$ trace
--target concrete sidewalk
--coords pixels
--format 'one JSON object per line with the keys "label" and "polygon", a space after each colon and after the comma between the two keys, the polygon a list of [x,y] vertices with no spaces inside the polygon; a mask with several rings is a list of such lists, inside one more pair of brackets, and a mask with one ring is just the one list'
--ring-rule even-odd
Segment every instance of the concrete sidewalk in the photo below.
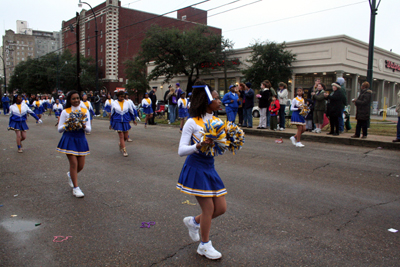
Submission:
{"label": "concrete sidewalk", "polygon": [[[368,135],[367,139],[355,138],[350,138],[354,133],[348,133],[344,132],[338,136],[327,135],[328,132],[323,132],[318,134],[316,133],[306,132],[302,134],[301,140],[315,142],[329,143],[346,145],[350,145],[368,147],[382,148],[400,150],[400,143],[393,143],[392,141],[396,137],[388,136]],[[249,135],[255,135],[276,138],[280,138],[282,137],[284,141],[290,142],[289,138],[297,133],[297,129],[292,128],[288,128],[284,131],[280,131],[262,130],[251,128],[243,128],[244,132]]]}

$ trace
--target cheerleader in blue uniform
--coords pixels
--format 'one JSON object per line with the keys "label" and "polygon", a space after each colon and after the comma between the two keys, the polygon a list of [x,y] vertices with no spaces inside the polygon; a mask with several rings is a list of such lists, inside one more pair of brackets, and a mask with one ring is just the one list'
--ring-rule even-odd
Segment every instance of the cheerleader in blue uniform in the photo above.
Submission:
{"label": "cheerleader in blue uniform", "polygon": [[126,150],[125,143],[128,139],[128,132],[131,128],[130,123],[131,119],[136,126],[137,124],[136,119],[136,115],[135,111],[130,103],[123,98],[125,98],[125,94],[122,90],[117,93],[118,100],[112,102],[111,114],[110,119],[110,128],[118,132],[119,138],[119,148],[124,157],[129,156]]}
{"label": "cheerleader in blue uniform", "polygon": [[148,93],[146,92],[142,101],[143,112],[146,114],[145,123],[145,128],[147,128],[147,124],[148,120],[152,118],[153,116],[152,102],[148,95]]}
{"label": "cheerleader in blue uniform", "polygon": [[208,120],[217,119],[213,116],[213,112],[218,110],[221,104],[218,93],[212,89],[205,86],[204,81],[197,81],[194,85],[203,85],[203,87],[194,87],[192,95],[192,100],[189,112],[192,118],[188,119],[184,127],[180,141],[178,153],[181,156],[188,156],[181,171],[177,187],[177,189],[184,193],[195,196],[202,210],[201,215],[187,217],[182,220],[189,231],[189,235],[193,241],[200,241],[199,228],[201,232],[201,242],[198,247],[197,252],[199,254],[213,260],[221,258],[222,254],[213,248],[209,235],[211,226],[211,220],[225,213],[227,207],[225,197],[227,191],[214,166],[214,157],[206,155],[200,151],[201,147],[212,143],[211,139],[200,142],[201,135],[200,131]]}
{"label": "cheerleader in blue uniform", "polygon": [[57,126],[59,123],[59,118],[63,109],[63,105],[61,103],[60,105],[59,99],[56,99],[52,109],[54,111],[56,119],[57,119],[57,122],[55,126]]}
{"label": "cheerleader in blue uniform", "polygon": [[297,127],[297,131],[296,135],[295,135],[289,138],[294,146],[301,148],[305,146],[300,142],[301,134],[305,132],[306,130],[306,124],[305,119],[300,113],[303,108],[304,104],[304,100],[302,96],[303,96],[304,92],[302,88],[301,87],[296,90],[297,96],[297,97],[293,99],[291,105],[291,109],[293,112],[291,118],[291,124],[296,125]]}
{"label": "cheerleader in blue uniform", "polygon": [[[91,128],[89,111],[80,105],[81,102],[78,91],[72,91],[67,94],[65,109],[61,113],[58,127],[58,131],[63,134],[56,149],[58,152],[66,154],[69,162],[70,168],[69,172],[67,172],[68,180],[69,185],[73,188],[72,192],[75,197],[85,197],[78,185],[77,177],[79,172],[84,168],[85,162],[85,156],[90,154],[88,143],[85,136],[85,132],[90,132]],[[72,112],[78,113],[79,111],[87,116],[87,122],[82,124],[82,128],[75,130],[68,130],[66,123]]]}
{"label": "cheerleader in blue uniform", "polygon": [[[93,118],[95,114],[95,113],[91,104],[87,99],[87,95],[85,94],[82,95],[81,107],[87,109],[89,111],[90,117],[90,124],[92,125]],[[87,134],[90,134],[90,132],[87,132]]]}
{"label": "cheerleader in blue uniform", "polygon": [[185,120],[188,116],[188,102],[186,98],[185,97],[186,95],[184,91],[183,93],[182,91],[181,96],[177,103],[178,107],[178,115],[181,121],[180,122],[180,133],[182,133],[182,131]]}
{"label": "cheerleader in blue uniform", "polygon": [[14,130],[16,134],[16,140],[19,154],[23,152],[22,147],[23,149],[22,143],[26,138],[26,131],[29,130],[26,122],[27,118],[27,114],[29,113],[36,119],[38,123],[43,123],[40,119],[26,104],[22,103],[22,95],[15,95],[13,99],[13,104],[10,108],[10,114],[9,125],[8,130]]}
{"label": "cheerleader in blue uniform", "polygon": [[34,112],[41,120],[42,115],[44,111],[43,104],[41,100],[40,101],[39,96],[36,96],[36,100],[32,103],[32,105],[34,108]]}
{"label": "cheerleader in blue uniform", "polygon": [[107,99],[104,104],[104,110],[107,114],[108,118],[110,116],[112,103],[114,101],[111,99],[111,95],[109,93],[107,96]]}

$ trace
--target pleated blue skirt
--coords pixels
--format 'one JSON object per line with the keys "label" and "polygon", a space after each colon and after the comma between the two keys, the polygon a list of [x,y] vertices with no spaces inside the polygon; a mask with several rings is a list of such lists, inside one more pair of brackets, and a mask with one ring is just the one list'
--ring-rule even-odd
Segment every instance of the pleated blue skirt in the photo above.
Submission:
{"label": "pleated blue skirt", "polygon": [[106,106],[105,108],[104,106],[104,111],[109,112],[107,113],[111,113],[111,106]]}
{"label": "pleated blue skirt", "polygon": [[86,139],[84,130],[80,129],[82,130],[74,131],[69,131],[64,132],[58,145],[56,150],[61,153],[74,155],[77,156],[85,156],[90,154],[88,143]]}
{"label": "pleated blue skirt", "polygon": [[26,122],[27,121],[10,121],[9,125],[8,130],[16,130],[25,131],[29,130],[29,128]]}
{"label": "pleated blue skirt", "polygon": [[143,112],[146,114],[153,114],[153,110],[151,106],[150,106],[146,108],[143,108]]}
{"label": "pleated blue skirt", "polygon": [[188,112],[186,108],[179,108],[178,113],[179,118],[184,118],[188,117]]}
{"label": "pleated blue skirt", "polygon": [[130,123],[128,122],[117,122],[113,121],[111,124],[111,128],[116,131],[119,132],[126,132],[130,130],[131,128]]}
{"label": "pleated blue skirt", "polygon": [[34,112],[36,115],[40,115],[44,113],[44,111],[43,107],[39,107],[41,108],[35,108]]}
{"label": "pleated blue skirt", "polygon": [[291,118],[291,124],[298,125],[306,125],[305,120],[305,118],[304,117],[300,115],[300,111],[293,111]]}
{"label": "pleated blue skirt", "polygon": [[200,154],[195,153],[188,156],[183,166],[176,188],[182,192],[186,194],[198,196],[203,197],[219,197],[228,193],[220,177],[216,171],[214,165],[214,158]]}

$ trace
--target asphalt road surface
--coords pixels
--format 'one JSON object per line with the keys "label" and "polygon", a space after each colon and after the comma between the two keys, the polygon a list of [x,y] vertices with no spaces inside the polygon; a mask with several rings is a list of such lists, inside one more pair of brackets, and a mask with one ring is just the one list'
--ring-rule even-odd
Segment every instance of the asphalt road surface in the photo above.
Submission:
{"label": "asphalt road surface", "polygon": [[[296,148],[287,140],[278,145],[270,138],[247,136],[244,148],[235,156],[228,154],[216,158],[216,168],[226,185],[228,209],[226,213],[212,222],[211,237],[214,247],[222,253],[222,260],[210,261],[196,254],[198,242],[192,242],[182,220],[186,216],[199,214],[199,205],[181,204],[187,200],[196,204],[195,197],[178,192],[175,188],[185,158],[177,155],[180,136],[178,128],[142,125],[133,126],[130,136],[134,141],[126,146],[130,157],[124,158],[118,149],[117,133],[109,130],[107,120],[94,120],[92,134],[87,136],[91,152],[79,177],[79,184],[86,197],[82,199],[74,198],[67,181],[68,162],[66,156],[54,151],[61,136],[56,130],[54,117],[45,117],[43,125],[36,125],[31,117],[23,154],[17,154],[14,131],[7,131],[8,117],[0,114],[0,234],[0,266],[257,266],[399,266],[400,250],[400,232],[394,233],[387,230],[391,228],[400,230],[400,156],[398,151],[306,142],[304,149]],[[143,222],[156,222],[149,228],[141,228]]]}

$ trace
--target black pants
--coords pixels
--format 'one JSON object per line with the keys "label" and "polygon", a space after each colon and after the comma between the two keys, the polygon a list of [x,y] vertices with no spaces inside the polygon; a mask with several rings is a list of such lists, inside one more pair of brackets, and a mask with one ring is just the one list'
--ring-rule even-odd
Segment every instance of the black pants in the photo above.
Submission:
{"label": "black pants", "polygon": [[243,107],[239,108],[238,107],[238,111],[239,123],[240,125],[243,124]]}
{"label": "black pants", "polygon": [[329,118],[330,122],[330,126],[331,128],[330,133],[334,133],[339,134],[339,117],[337,116],[330,116]]}
{"label": "black pants", "polygon": [[359,137],[361,132],[361,128],[362,130],[363,136],[367,136],[368,122],[368,120],[357,120],[356,131],[355,130],[355,135]]}
{"label": "black pants", "polygon": [[155,116],[156,106],[153,107],[152,105],[153,113],[153,115],[151,119],[149,119],[149,123],[150,125],[155,124],[155,120],[154,122]]}

